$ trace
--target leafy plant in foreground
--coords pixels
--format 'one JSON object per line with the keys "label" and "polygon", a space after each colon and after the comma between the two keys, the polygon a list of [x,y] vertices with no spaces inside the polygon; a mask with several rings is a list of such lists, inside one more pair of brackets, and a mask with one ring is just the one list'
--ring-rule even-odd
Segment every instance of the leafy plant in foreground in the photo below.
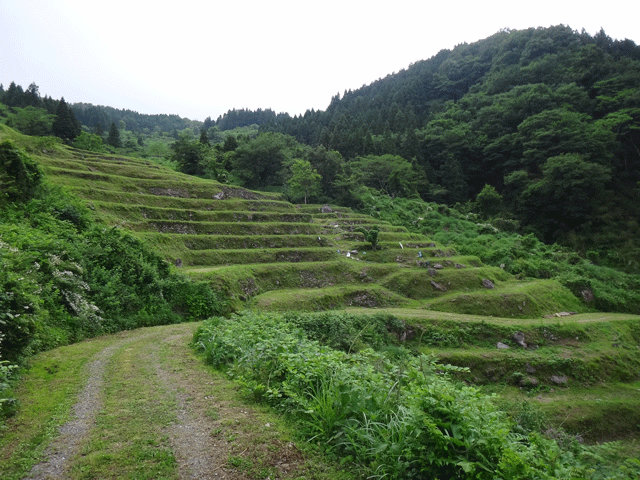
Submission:
{"label": "leafy plant in foreground", "polygon": [[[436,364],[432,358],[406,356],[396,363],[383,354],[365,348],[351,354],[335,350],[309,339],[299,327],[282,316],[245,312],[229,319],[218,317],[206,321],[194,334],[194,343],[205,353],[207,361],[223,369],[257,400],[264,401],[290,415],[299,422],[301,434],[309,441],[316,442],[348,463],[362,469],[369,478],[442,478],[507,479],[604,478],[614,470],[605,464],[599,465],[593,460],[597,454],[574,443],[563,446],[536,433],[516,432],[504,413],[497,408],[492,399],[474,388],[458,384],[447,378],[447,372],[460,369]],[[630,462],[627,470],[617,478],[633,478],[640,470]]]}
{"label": "leafy plant in foreground", "polygon": [[354,231],[364,234],[365,240],[371,244],[373,250],[375,251],[379,241],[379,235],[380,231],[378,226],[374,226],[367,230],[363,227],[356,228]]}

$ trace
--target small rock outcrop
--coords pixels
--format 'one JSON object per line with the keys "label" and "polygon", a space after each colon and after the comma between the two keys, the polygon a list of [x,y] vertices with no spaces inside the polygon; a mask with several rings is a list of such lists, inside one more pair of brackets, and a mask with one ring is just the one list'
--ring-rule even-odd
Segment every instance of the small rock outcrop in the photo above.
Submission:
{"label": "small rock outcrop", "polygon": [[550,381],[555,384],[558,385],[565,385],[569,382],[567,376],[562,375],[558,376],[554,375],[550,377]]}
{"label": "small rock outcrop", "polygon": [[527,345],[525,341],[525,337],[523,332],[518,331],[513,334],[513,340],[520,346],[527,349]]}
{"label": "small rock outcrop", "polygon": [[331,213],[333,212],[332,208],[328,205],[325,205],[320,208],[321,213]]}
{"label": "small rock outcrop", "polygon": [[483,279],[482,282],[482,286],[488,289],[492,289],[496,287],[495,286],[491,280],[487,279]]}
{"label": "small rock outcrop", "polygon": [[529,376],[525,376],[519,382],[520,387],[531,388],[538,386],[538,381],[535,377]]}

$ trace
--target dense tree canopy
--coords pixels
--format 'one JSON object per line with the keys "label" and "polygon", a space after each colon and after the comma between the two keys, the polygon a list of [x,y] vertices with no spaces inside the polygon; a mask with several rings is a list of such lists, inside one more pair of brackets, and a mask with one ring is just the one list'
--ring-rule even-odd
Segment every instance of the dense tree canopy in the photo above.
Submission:
{"label": "dense tree canopy", "polygon": [[[170,134],[176,142],[175,147],[184,153],[189,146],[193,155],[172,156],[181,170],[259,189],[285,190],[291,175],[290,166],[293,159],[304,159],[321,176],[318,200],[358,206],[366,192],[374,189],[395,197],[418,195],[426,200],[456,205],[466,212],[475,209],[488,219],[494,215],[548,240],[581,242],[597,250],[620,248],[637,257],[640,249],[626,241],[625,232],[635,231],[640,220],[638,185],[640,174],[640,47],[630,40],[613,40],[602,30],[594,36],[560,25],[548,28],[506,29],[473,44],[462,44],[357,89],[335,94],[325,110],[311,110],[296,116],[265,110],[232,109],[214,121],[209,116],[203,124],[171,115],[141,115],[136,112],[77,103],[71,107],[86,130],[113,124],[119,125],[132,154],[140,143],[148,145],[141,154],[155,157],[167,154]],[[48,117],[64,102],[41,97],[35,83],[25,89],[13,83],[0,90],[0,102],[7,106],[0,114],[21,131],[46,135]],[[206,155],[179,138],[181,132],[200,133],[200,146],[213,143]],[[491,205],[496,198],[503,199],[499,210]],[[640,264],[639,256],[627,264]]]}
{"label": "dense tree canopy", "polygon": [[282,186],[286,177],[285,166],[295,157],[300,157],[296,153],[301,153],[302,147],[290,136],[277,133],[269,133],[250,140],[245,141],[236,148],[232,161],[234,173],[244,186],[251,188],[262,188],[270,186]]}
{"label": "dense tree canopy", "polygon": [[187,133],[183,133],[179,137],[171,146],[172,152],[172,158],[178,165],[180,171],[187,174],[194,175],[204,175],[205,162],[208,146],[191,138]]}

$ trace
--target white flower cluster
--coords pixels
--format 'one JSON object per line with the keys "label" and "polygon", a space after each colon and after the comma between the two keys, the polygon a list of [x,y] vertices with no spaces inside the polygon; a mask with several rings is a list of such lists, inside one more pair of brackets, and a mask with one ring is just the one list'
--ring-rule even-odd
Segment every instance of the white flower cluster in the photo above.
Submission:
{"label": "white flower cluster", "polygon": [[12,247],[8,244],[0,240],[0,248],[7,249],[11,252],[14,253],[18,252],[18,249],[14,247]]}
{"label": "white flower cluster", "polygon": [[480,234],[495,234],[500,233],[498,229],[492,225],[488,223],[477,223],[476,226],[477,227]]}
{"label": "white flower cluster", "polygon": [[[90,291],[89,285],[76,274],[82,273],[82,269],[77,263],[68,263],[65,267],[71,267],[75,268],[76,272],[67,269],[61,270],[55,270],[51,273],[57,281],[57,285],[66,301],[68,306],[77,316],[90,325],[95,327],[99,325],[103,319],[99,314],[101,311],[97,306],[91,303],[81,293]],[[49,255],[50,264],[57,266],[62,266],[63,262],[57,255]]]}

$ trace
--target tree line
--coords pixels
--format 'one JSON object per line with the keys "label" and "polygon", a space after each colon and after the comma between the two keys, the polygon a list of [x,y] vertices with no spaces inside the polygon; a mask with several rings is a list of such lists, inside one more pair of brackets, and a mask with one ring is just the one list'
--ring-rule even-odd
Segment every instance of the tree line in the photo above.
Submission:
{"label": "tree line", "polygon": [[[165,161],[188,173],[258,189],[280,190],[290,194],[293,201],[332,202],[359,208],[366,193],[374,190],[395,197],[415,197],[476,212],[525,234],[531,232],[547,242],[562,242],[609,265],[640,272],[639,220],[640,142],[640,49],[632,40],[613,40],[602,30],[593,36],[562,26],[501,31],[476,43],[462,44],[356,90],[334,95],[326,109],[294,116],[267,110],[232,110],[214,120],[209,117],[202,123],[165,115],[147,116],[128,111],[77,103],[69,108],[84,128],[72,143],[88,150],[106,148]],[[44,134],[52,129],[60,102],[47,97],[40,99],[35,83],[24,91],[13,83],[6,91],[0,87],[0,116],[23,133]],[[71,134],[58,134],[67,141]]]}

